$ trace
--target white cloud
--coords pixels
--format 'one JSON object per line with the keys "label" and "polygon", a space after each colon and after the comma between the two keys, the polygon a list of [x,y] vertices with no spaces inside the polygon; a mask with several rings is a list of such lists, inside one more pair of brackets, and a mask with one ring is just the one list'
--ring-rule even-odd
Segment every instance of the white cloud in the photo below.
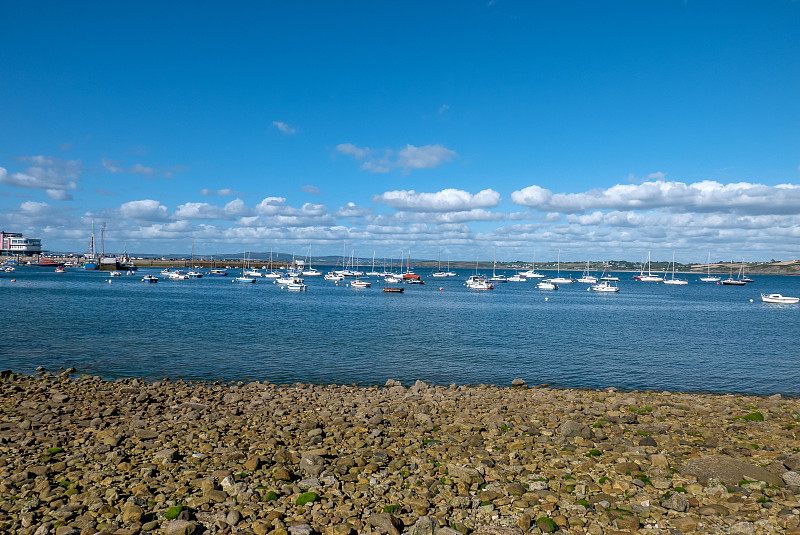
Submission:
{"label": "white cloud", "polygon": [[321,192],[320,188],[317,187],[312,185],[306,185],[301,187],[301,190],[312,195],[318,196],[322,193]]}
{"label": "white cloud", "polygon": [[351,143],[345,143],[337,145],[336,150],[344,154],[351,155],[358,160],[362,159],[371,154],[372,151],[368,148],[360,148]]}
{"label": "white cloud", "polygon": [[123,217],[139,221],[164,221],[168,220],[167,208],[155,200],[140,200],[123,203],[120,207],[120,212]]}
{"label": "white cloud", "polygon": [[64,201],[73,200],[73,196],[65,190],[61,189],[48,189],[44,191],[49,199],[60,201]]}
{"label": "white cloud", "polygon": [[24,216],[36,218],[49,216],[51,213],[51,206],[44,202],[25,201],[21,204],[18,211]]}
{"label": "white cloud", "polygon": [[279,129],[281,132],[292,135],[296,133],[296,128],[292,127],[286,123],[278,121],[272,121],[272,125]]}
{"label": "white cloud", "polygon": [[466,191],[455,189],[447,189],[434,193],[426,193],[407,190],[389,191],[373,197],[373,202],[380,204],[385,204],[395,209],[419,212],[453,212],[470,210],[476,208],[489,208],[497,206],[500,200],[500,194],[492,189],[483,190],[474,195]]}
{"label": "white cloud", "polygon": [[795,213],[800,211],[800,186],[789,184],[770,186],[747,183],[722,184],[712,181],[703,181],[690,184],[679,182],[659,180],[640,184],[615,185],[606,189],[598,189],[580,193],[557,194],[535,185],[513,192],[510,199],[517,204],[543,211],[552,211],[564,213],[580,213],[592,210],[641,210],[664,209],[677,212],[703,212],[770,213]]}
{"label": "white cloud", "polygon": [[189,202],[178,206],[174,214],[174,218],[178,220],[191,219],[206,219],[210,220],[219,219],[224,217],[224,212],[222,208],[205,203],[193,203]]}
{"label": "white cloud", "polygon": [[361,217],[366,216],[372,213],[372,210],[366,207],[359,206],[352,202],[348,202],[347,204],[337,209],[334,214],[337,217],[343,218],[352,217]]}
{"label": "white cloud", "polygon": [[394,169],[400,169],[406,172],[415,169],[434,168],[458,156],[457,152],[440,145],[429,145],[418,147],[409,144],[398,151],[387,150],[379,153],[367,147],[361,148],[351,143],[337,144],[336,151],[352,156],[357,160],[366,160],[361,164],[361,169],[374,173],[386,173]]}
{"label": "white cloud", "polygon": [[410,169],[433,168],[445,162],[451,161],[458,154],[454,151],[446,148],[440,145],[429,145],[420,147],[416,147],[412,145],[408,145],[399,152],[397,163],[401,167],[405,169]]}
{"label": "white cloud", "polygon": [[77,179],[82,171],[81,163],[76,160],[63,160],[56,158],[43,156],[21,157],[21,161],[36,164],[24,171],[10,174],[5,168],[0,167],[0,183],[21,188],[55,190],[77,190],[77,184],[73,179]]}
{"label": "white cloud", "polygon": [[232,218],[248,216],[255,214],[255,210],[248,208],[242,200],[238,198],[229,202],[225,205],[224,210],[225,214]]}

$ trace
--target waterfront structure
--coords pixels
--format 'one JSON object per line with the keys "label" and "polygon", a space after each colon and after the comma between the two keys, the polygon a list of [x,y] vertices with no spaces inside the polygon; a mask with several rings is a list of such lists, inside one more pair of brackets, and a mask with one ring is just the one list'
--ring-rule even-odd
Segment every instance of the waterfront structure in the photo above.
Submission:
{"label": "waterfront structure", "polygon": [[37,238],[25,238],[22,233],[15,233],[0,231],[0,255],[21,255],[25,256],[38,255],[42,254],[41,239]]}

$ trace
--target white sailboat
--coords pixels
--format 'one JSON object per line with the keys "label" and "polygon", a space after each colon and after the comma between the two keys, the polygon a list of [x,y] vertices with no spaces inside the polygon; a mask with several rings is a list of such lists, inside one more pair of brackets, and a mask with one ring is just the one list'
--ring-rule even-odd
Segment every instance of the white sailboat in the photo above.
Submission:
{"label": "white sailboat", "polygon": [[322,272],[312,267],[311,263],[311,259],[310,252],[311,245],[309,245],[307,259],[301,272],[302,276],[322,276]]}
{"label": "white sailboat", "polygon": [[608,273],[608,266],[609,268],[608,262],[604,262],[603,269],[600,279],[600,281],[617,282],[619,281],[619,277],[612,275]]}
{"label": "white sailboat", "polygon": [[373,251],[372,267],[371,271],[366,273],[367,276],[380,276],[383,274],[381,273],[376,271],[375,268],[375,251]]}
{"label": "white sailboat", "polygon": [[712,276],[710,272],[711,263],[710,262],[710,250],[708,254],[707,267],[707,272],[706,276],[700,277],[699,281],[706,282],[721,282],[721,277],[714,275]]}
{"label": "white sailboat", "polygon": [[437,271],[431,274],[432,277],[436,278],[440,278],[449,277],[448,272],[445,272],[441,270],[440,252],[440,248],[439,248],[437,264]]}
{"label": "white sailboat", "polygon": [[233,282],[242,283],[255,283],[256,279],[252,277],[246,275],[246,253],[243,253],[242,270],[242,275],[233,279]]}
{"label": "white sailboat", "polygon": [[470,276],[464,284],[470,289],[477,290],[494,290],[494,285],[488,281],[482,276],[478,275],[478,260],[476,257],[476,262],[475,275]]}
{"label": "white sailboat", "polygon": [[591,274],[589,265],[589,261],[587,260],[585,269],[581,277],[576,281],[580,283],[597,284],[598,280],[597,278]]}
{"label": "white sailboat", "polygon": [[507,277],[503,274],[499,275],[496,274],[496,252],[493,261],[493,271],[492,276],[489,280],[489,282],[494,283],[507,283],[508,281]]}
{"label": "white sailboat", "polygon": [[567,277],[562,277],[560,274],[560,249],[558,250],[557,271],[557,276],[548,280],[551,282],[557,284],[571,284],[575,282],[570,275],[567,279]]}
{"label": "white sailboat", "polygon": [[520,272],[520,275],[527,278],[531,278],[544,279],[546,275],[536,272],[535,267],[535,249],[533,255],[533,260],[532,264],[531,269],[524,271]]}
{"label": "white sailboat", "polygon": [[[666,271],[665,276],[664,284],[673,285],[688,285],[688,280],[684,279],[675,279],[675,267],[674,252],[673,250],[672,263],[672,275],[670,279],[666,279]],[[669,270],[669,265],[668,268]]]}
{"label": "white sailboat", "polygon": [[194,242],[193,240],[192,249],[191,262],[190,264],[192,268],[187,274],[190,279],[195,279],[203,277],[203,273],[195,269],[194,262]]}
{"label": "white sailboat", "polygon": [[648,251],[648,259],[647,261],[648,271],[647,275],[644,275],[644,270],[642,265],[642,271],[639,277],[634,277],[643,282],[663,282],[664,280],[661,276],[655,275],[651,273],[651,258],[650,251]]}

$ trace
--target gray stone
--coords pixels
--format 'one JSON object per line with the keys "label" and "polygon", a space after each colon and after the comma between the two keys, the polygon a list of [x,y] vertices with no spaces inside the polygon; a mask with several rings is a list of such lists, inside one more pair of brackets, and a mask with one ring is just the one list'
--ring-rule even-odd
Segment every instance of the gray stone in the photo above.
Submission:
{"label": "gray stone", "polygon": [[793,471],[789,471],[782,474],[782,478],[786,485],[795,486],[800,486],[800,473]]}
{"label": "gray stone", "polygon": [[589,427],[573,420],[567,420],[559,428],[560,435],[565,438],[571,438],[578,437],[589,438],[591,435],[591,431]]}
{"label": "gray stone", "polygon": [[302,490],[306,491],[317,488],[321,487],[321,481],[317,478],[307,478],[297,482],[298,487]]}
{"label": "gray stone", "polygon": [[511,383],[512,387],[525,387],[526,383],[523,379],[519,378],[514,378]]}
{"label": "gray stone", "polygon": [[319,455],[307,453],[302,455],[299,466],[307,475],[314,477],[318,476],[323,470],[325,466],[325,459]]}
{"label": "gray stone", "polygon": [[795,471],[800,471],[800,454],[796,454],[788,457],[783,461],[784,466],[790,470]]}
{"label": "gray stone", "polygon": [[739,522],[734,524],[730,527],[729,534],[732,535],[751,535],[755,533],[755,528],[752,522]]}
{"label": "gray stone", "polygon": [[184,520],[172,520],[174,521],[165,522],[163,526],[163,531],[164,535],[192,535],[197,530],[198,526],[195,522]]}
{"label": "gray stone", "polygon": [[470,485],[475,483],[480,484],[484,482],[484,478],[476,469],[468,467],[464,467],[453,464],[447,464],[447,472],[450,477],[458,480],[462,480]]}
{"label": "gray stone", "polygon": [[730,485],[738,485],[742,480],[763,481],[771,485],[784,487],[784,481],[780,476],[765,469],[737,459],[720,455],[712,455],[699,458],[691,459],[680,469],[680,474],[696,476],[701,483],[705,484],[710,479],[715,479]]}
{"label": "gray stone", "polygon": [[439,527],[439,522],[435,517],[427,516],[421,516],[412,527],[410,531],[410,535],[434,535]]}
{"label": "gray stone", "polygon": [[373,527],[381,533],[385,533],[389,535],[400,535],[400,528],[402,527],[402,523],[392,515],[388,513],[375,513],[370,516],[368,522]]}
{"label": "gray stone", "polygon": [[312,535],[313,531],[312,527],[308,524],[298,524],[289,527],[288,530],[291,535]]}
{"label": "gray stone", "polygon": [[660,503],[662,507],[672,510],[680,512],[688,511],[690,505],[688,499],[681,493],[677,492],[673,492],[661,499]]}

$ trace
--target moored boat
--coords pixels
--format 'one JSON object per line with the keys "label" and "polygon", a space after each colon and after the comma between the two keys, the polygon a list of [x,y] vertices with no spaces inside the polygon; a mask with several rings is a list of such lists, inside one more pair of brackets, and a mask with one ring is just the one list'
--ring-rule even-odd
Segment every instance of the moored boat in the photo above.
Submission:
{"label": "moored boat", "polygon": [[141,279],[141,281],[147,283],[156,283],[158,282],[158,278],[152,275],[148,274]]}
{"label": "moored boat", "polygon": [[546,280],[543,280],[537,284],[537,289],[544,290],[558,290],[558,285],[553,282],[550,280],[544,279]]}
{"label": "moored boat", "polygon": [[761,296],[762,302],[766,303],[777,304],[795,304],[800,302],[800,297],[795,297],[783,296],[780,294],[770,294],[766,295],[762,293]]}
{"label": "moored boat", "polygon": [[604,293],[615,293],[620,291],[618,286],[614,284],[612,285],[611,281],[602,281],[597,284],[591,286],[592,291]]}

